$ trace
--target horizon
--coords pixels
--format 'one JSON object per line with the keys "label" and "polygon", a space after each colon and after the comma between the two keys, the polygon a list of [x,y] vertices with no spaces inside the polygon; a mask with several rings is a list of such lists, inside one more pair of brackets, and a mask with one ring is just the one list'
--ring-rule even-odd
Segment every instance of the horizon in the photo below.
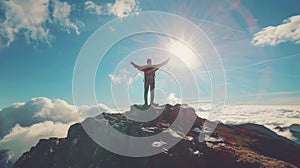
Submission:
{"label": "horizon", "polygon": [[[236,106],[300,106],[300,104],[268,104],[264,103],[258,104],[260,103],[254,104],[251,101],[248,105],[247,103],[241,104],[235,103],[229,104],[231,103],[226,103],[223,105]],[[5,105],[1,108],[0,106],[0,111],[4,109],[12,106],[16,104],[25,104],[27,102],[32,100],[33,99],[41,98],[45,98],[53,100],[61,100],[65,101],[69,104],[72,105],[76,105],[71,102],[69,102],[66,100],[65,100],[58,98],[40,97],[33,97],[26,101],[15,102],[11,104]],[[209,105],[209,103],[205,104],[206,103],[192,103],[182,102],[172,103],[171,101],[167,100],[166,103],[162,104],[157,104],[160,106],[168,104],[172,105],[179,104],[195,105]],[[138,103],[134,104],[128,104],[128,106],[120,107],[118,108],[120,109],[124,109],[128,108],[133,105],[138,105]],[[83,105],[77,105],[79,106],[83,106],[87,104],[81,104]],[[96,105],[98,104],[93,104]],[[99,104],[101,104],[100,102]]]}

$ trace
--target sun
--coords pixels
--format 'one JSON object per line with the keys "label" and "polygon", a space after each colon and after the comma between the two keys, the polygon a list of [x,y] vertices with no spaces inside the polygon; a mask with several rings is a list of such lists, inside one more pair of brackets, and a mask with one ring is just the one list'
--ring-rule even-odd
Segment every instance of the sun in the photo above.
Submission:
{"label": "sun", "polygon": [[197,55],[194,51],[191,46],[188,45],[188,44],[178,40],[175,41],[173,40],[167,44],[167,50],[171,53],[177,57],[191,69],[195,69],[200,67],[201,63],[198,56]]}

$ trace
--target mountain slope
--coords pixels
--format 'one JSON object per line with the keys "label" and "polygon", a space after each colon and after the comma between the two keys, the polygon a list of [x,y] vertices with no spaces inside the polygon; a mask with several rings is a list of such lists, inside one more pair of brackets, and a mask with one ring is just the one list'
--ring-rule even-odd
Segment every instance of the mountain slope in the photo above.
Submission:
{"label": "mountain slope", "polygon": [[[239,167],[243,168],[252,167],[300,167],[300,158],[299,160],[300,147],[294,143],[288,142],[280,137],[275,135],[271,136],[262,131],[253,128],[262,127],[254,124],[248,124],[236,126],[228,126],[220,123],[211,136],[206,138],[205,142],[199,142],[198,138],[205,120],[197,117],[191,130],[176,145],[169,149],[164,149],[164,138],[160,142],[153,142],[153,147],[161,148],[162,153],[148,157],[127,157],[118,155],[106,150],[94,142],[83,129],[82,125],[78,123],[71,126],[67,138],[51,138],[47,140],[42,140],[34,147],[23,155],[14,165],[15,168],[36,167],[52,168],[57,167],[89,167],[93,168],[97,167],[108,168],[144,167],[148,168],[179,167],[205,167],[209,168],[216,167]],[[184,113],[179,120],[187,122],[192,121],[192,117],[195,113],[194,109],[185,105],[166,105],[154,108],[157,111],[162,111],[161,115],[152,121],[146,123],[134,122],[130,120],[122,114],[111,114],[103,113],[104,117],[99,116],[92,118],[88,118],[83,122],[91,123],[89,122],[99,123],[104,121],[110,124],[120,131],[132,136],[150,136],[158,132],[162,132],[172,124],[178,115],[180,108]],[[175,134],[180,135],[180,132],[166,132],[172,136]],[[135,114],[134,107],[129,112]]]}

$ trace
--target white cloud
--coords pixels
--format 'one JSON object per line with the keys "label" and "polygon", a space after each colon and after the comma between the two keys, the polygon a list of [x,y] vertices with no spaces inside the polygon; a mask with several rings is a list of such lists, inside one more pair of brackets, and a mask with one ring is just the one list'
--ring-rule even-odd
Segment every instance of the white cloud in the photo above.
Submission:
{"label": "white cloud", "polygon": [[140,72],[136,73],[132,71],[127,70],[127,69],[124,68],[119,70],[115,73],[113,73],[109,74],[110,80],[111,78],[112,83],[116,84],[120,84],[123,83],[129,85],[131,87],[133,82],[139,78],[142,78],[143,76],[144,75]]}
{"label": "white cloud", "polygon": [[180,103],[183,101],[181,99],[176,97],[175,93],[170,93],[168,97],[168,100],[170,104],[175,104]]}
{"label": "white cloud", "polygon": [[[58,0],[9,0],[7,1],[0,2],[0,5],[3,5],[4,13],[6,18],[0,26],[0,42],[1,46],[8,46],[20,35],[24,36],[28,43],[35,42],[33,43],[41,42],[49,44],[55,39],[49,28],[49,24],[57,24],[62,28],[60,29],[69,33],[70,29],[74,30],[78,36],[80,32],[77,24],[72,22],[70,19],[71,6],[66,2],[61,2]],[[53,3],[53,12],[50,7],[48,7]]]}
{"label": "white cloud", "polygon": [[123,79],[124,83],[126,83],[131,87],[132,87],[132,83],[139,78],[143,78],[143,74],[140,72],[134,74],[134,73],[135,72],[131,71],[128,70],[124,68],[122,69],[118,72],[118,73],[121,78],[122,81]]}
{"label": "white cloud", "polygon": [[67,131],[70,125],[69,124],[55,123],[51,121],[46,121],[39,123],[31,125],[33,126],[27,127],[22,127],[18,124],[15,125],[12,129],[10,133],[5,136],[4,137],[4,138],[0,140],[0,148],[9,150],[12,155],[11,161],[14,162],[25,152],[29,150],[32,146],[36,145],[39,140],[51,137],[66,137],[67,133]]}
{"label": "white cloud", "polygon": [[111,32],[116,32],[116,29],[114,27],[110,26],[109,25],[109,30],[110,28]]}
{"label": "white cloud", "polygon": [[25,103],[16,103],[8,107],[4,108],[0,111],[0,138],[10,129],[17,123],[23,126],[29,126],[36,123],[47,121],[60,122],[66,124],[77,122],[81,121],[88,117],[94,116],[100,114],[102,112],[114,112],[114,110],[104,104],[100,104],[88,106],[87,105],[77,106],[69,104],[65,101],[60,99],[56,99],[52,100],[48,98],[44,97],[40,97],[38,98],[34,98],[29,101]]}
{"label": "white cloud", "polygon": [[116,0],[114,4],[108,3],[107,6],[107,10],[108,14],[118,16],[116,17],[122,18],[127,16],[132,13],[138,13],[141,9],[139,7],[139,2],[136,0]]}
{"label": "white cloud", "polygon": [[74,107],[63,100],[57,99],[53,100],[43,97],[34,98],[29,101],[25,103],[18,103],[11,106],[5,108],[0,111],[0,136],[4,134],[16,124],[18,123],[22,126],[29,126],[35,123],[46,121],[50,121],[66,123],[78,121],[78,117],[74,111]]}
{"label": "white cloud", "polygon": [[[25,37],[29,44],[30,43],[38,44],[40,42],[50,45],[55,38],[53,34],[53,30],[49,27],[58,26],[63,31],[70,33],[73,31],[78,35],[80,35],[80,29],[84,26],[83,22],[71,16],[72,12],[76,12],[68,2],[63,2],[59,0],[8,0],[4,1],[0,1],[0,3],[3,7],[5,19],[0,25],[0,47],[9,46],[19,36]],[[107,3],[102,6],[98,5],[92,1],[86,1],[84,4],[84,10],[86,10],[88,14],[103,15],[113,15],[122,18],[132,13],[136,13],[140,11],[139,4],[136,0],[117,0],[113,3]],[[74,9],[77,9],[76,3]]]}
{"label": "white cloud", "polygon": [[282,131],[283,132],[276,130],[272,130],[274,131],[279,135],[280,135],[287,138],[291,140],[296,140],[296,139],[290,131],[291,130],[286,129],[288,130]]}
{"label": "white cloud", "polygon": [[85,4],[85,10],[90,14],[94,14],[99,15],[103,13],[102,11],[102,7],[98,5],[92,1],[86,1]]}
{"label": "white cloud", "polygon": [[122,77],[118,75],[110,74],[109,75],[109,76],[111,80],[114,84],[120,84],[122,79]]}
{"label": "white cloud", "polygon": [[70,105],[66,102],[62,100],[58,99],[53,100],[47,99],[45,99],[45,103],[39,112],[34,115],[34,117],[37,117],[52,121],[56,121],[60,122],[67,123],[75,121],[78,121],[78,118],[75,112],[74,106],[72,105]]}
{"label": "white cloud", "polygon": [[71,10],[71,6],[66,2],[61,2],[58,0],[54,0],[53,20],[61,26],[63,27],[62,31],[63,30],[69,33],[69,29],[73,29],[78,36],[80,33],[78,26],[75,23],[71,22],[69,17]]}
{"label": "white cloud", "polygon": [[256,46],[262,46],[269,45],[274,46],[280,43],[286,42],[290,41],[295,43],[298,44],[300,43],[300,15],[295,15],[297,16],[290,17],[290,18],[283,21],[283,23],[277,26],[269,26],[263,29],[254,35],[253,39],[252,39],[251,43]]}
{"label": "white cloud", "polygon": [[104,15],[111,15],[121,18],[128,16],[129,14],[136,13],[140,12],[141,10],[139,6],[139,2],[136,0],[115,0],[115,2],[113,3],[108,3],[102,6],[95,3],[96,2],[90,1],[86,1],[85,4],[85,9],[89,14]]}
{"label": "white cloud", "polygon": [[138,78],[142,78],[143,76],[143,74],[139,72],[140,73],[138,73],[133,77],[129,77],[127,81],[128,85],[131,86],[132,86],[132,82],[138,79]]}
{"label": "white cloud", "polygon": [[79,106],[77,108],[77,113],[80,121],[82,121],[86,118],[89,117],[93,117],[98,115],[102,112],[113,113],[117,111],[113,109],[112,109],[106,105],[101,103],[96,105],[90,106],[85,105]]}
{"label": "white cloud", "polygon": [[8,45],[15,40],[17,34],[22,33],[28,41],[42,41],[48,43],[52,41],[53,37],[50,33],[48,28],[44,27],[45,22],[48,20],[49,16],[48,5],[49,7],[49,0],[11,0],[7,1],[0,2],[5,6],[5,14],[6,20],[1,24],[0,29],[1,41],[2,45]]}

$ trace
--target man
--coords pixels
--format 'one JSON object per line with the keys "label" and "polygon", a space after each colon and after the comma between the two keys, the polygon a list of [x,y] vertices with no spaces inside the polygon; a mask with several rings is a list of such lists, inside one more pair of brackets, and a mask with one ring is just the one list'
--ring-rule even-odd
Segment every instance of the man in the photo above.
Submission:
{"label": "man", "polygon": [[137,65],[133,62],[131,62],[132,65],[139,70],[144,72],[144,99],[145,105],[148,105],[148,94],[149,88],[150,86],[151,100],[151,104],[155,103],[154,102],[154,97],[155,79],[155,72],[161,67],[167,64],[170,59],[169,57],[168,59],[161,63],[156,65],[152,65],[152,61],[151,59],[147,59],[147,65],[141,66]]}

